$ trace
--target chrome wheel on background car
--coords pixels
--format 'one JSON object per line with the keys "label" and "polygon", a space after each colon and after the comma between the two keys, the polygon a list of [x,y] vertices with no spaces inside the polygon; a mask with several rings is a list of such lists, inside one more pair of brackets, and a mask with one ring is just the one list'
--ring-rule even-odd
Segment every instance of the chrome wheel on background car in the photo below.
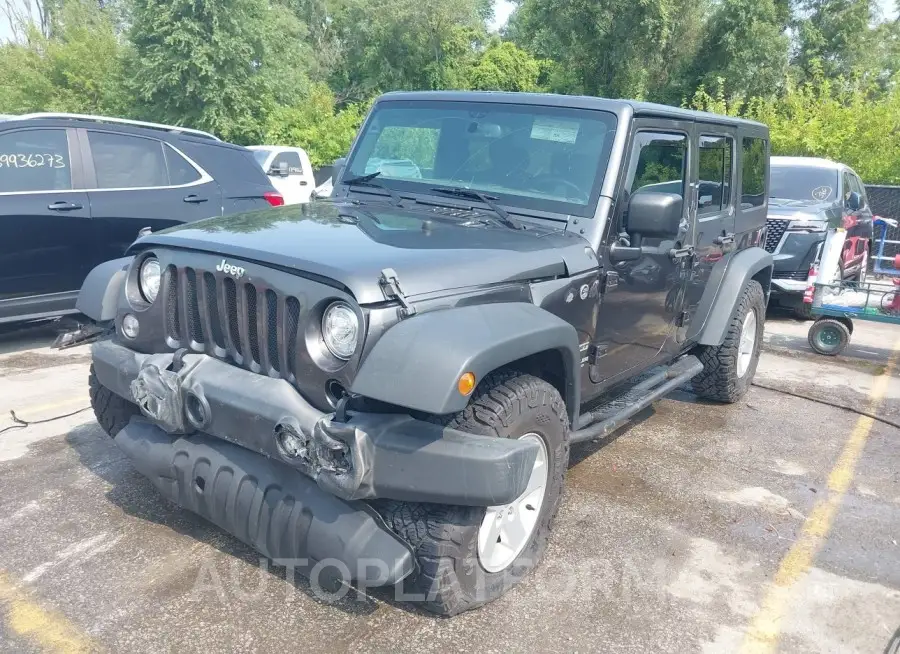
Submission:
{"label": "chrome wheel on background car", "polygon": [[506,505],[491,507],[487,509],[478,534],[478,557],[482,567],[488,572],[499,572],[511,565],[530,541],[538,520],[545,496],[548,478],[548,459],[547,448],[542,437],[534,433],[528,433],[520,439],[539,443],[539,451],[526,489],[521,496],[511,503]]}

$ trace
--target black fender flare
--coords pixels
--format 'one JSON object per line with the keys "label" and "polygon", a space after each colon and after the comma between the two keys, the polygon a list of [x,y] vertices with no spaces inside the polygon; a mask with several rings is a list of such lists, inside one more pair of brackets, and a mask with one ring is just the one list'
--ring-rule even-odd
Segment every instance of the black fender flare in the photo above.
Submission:
{"label": "black fender flare", "polygon": [[702,345],[719,346],[723,343],[732,317],[739,303],[743,289],[754,277],[760,278],[767,299],[769,295],[774,262],[771,254],[759,247],[752,247],[740,251],[718,262],[713,269],[698,307],[693,330],[688,333],[688,339]]}
{"label": "black fender flare", "polygon": [[352,393],[409,409],[437,415],[451,414],[464,410],[470,397],[461,395],[457,389],[458,380],[465,373],[472,372],[478,383],[493,371],[525,357],[549,351],[559,352],[563,363],[565,383],[564,397],[571,422],[577,417],[580,399],[580,350],[577,332],[572,325],[541,308],[527,303],[493,303],[423,313],[395,324],[379,339],[363,362],[351,388]]}
{"label": "black fender flare", "polygon": [[128,269],[134,257],[125,257],[119,259],[111,260],[98,265],[90,272],[83,283],[76,302],[76,309],[81,313],[98,322],[113,320],[116,316],[120,291],[125,281]]}

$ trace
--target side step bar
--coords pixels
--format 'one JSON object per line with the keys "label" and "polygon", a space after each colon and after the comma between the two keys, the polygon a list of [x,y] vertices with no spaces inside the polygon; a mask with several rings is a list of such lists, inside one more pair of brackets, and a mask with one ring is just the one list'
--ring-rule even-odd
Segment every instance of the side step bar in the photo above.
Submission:
{"label": "side step bar", "polygon": [[575,444],[602,438],[618,428],[652,403],[689,381],[703,370],[703,364],[694,356],[687,356],[680,359],[670,366],[636,385],[618,397],[592,411],[582,414],[577,421],[578,430],[570,434],[570,443]]}

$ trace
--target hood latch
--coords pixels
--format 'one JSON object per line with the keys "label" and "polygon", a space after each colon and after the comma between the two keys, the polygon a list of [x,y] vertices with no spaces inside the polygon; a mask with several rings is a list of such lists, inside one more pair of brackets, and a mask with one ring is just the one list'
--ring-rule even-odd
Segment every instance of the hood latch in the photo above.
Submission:
{"label": "hood latch", "polygon": [[397,273],[391,268],[386,268],[381,271],[381,275],[379,279],[379,283],[386,298],[397,300],[402,306],[400,313],[402,318],[409,317],[416,314],[416,309],[406,298],[401,289]]}

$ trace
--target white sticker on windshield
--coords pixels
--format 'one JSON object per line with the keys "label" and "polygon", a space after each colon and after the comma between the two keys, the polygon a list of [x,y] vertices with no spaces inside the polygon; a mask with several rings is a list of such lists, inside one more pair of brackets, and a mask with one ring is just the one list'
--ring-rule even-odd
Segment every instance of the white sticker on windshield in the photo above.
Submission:
{"label": "white sticker on windshield", "polygon": [[812,195],[815,200],[819,201],[823,201],[827,200],[830,196],[833,190],[831,186],[820,186],[813,190]]}
{"label": "white sticker on windshield", "polygon": [[553,119],[549,118],[538,118],[534,121],[531,133],[531,139],[551,141],[572,144],[576,142],[580,126],[578,122]]}

